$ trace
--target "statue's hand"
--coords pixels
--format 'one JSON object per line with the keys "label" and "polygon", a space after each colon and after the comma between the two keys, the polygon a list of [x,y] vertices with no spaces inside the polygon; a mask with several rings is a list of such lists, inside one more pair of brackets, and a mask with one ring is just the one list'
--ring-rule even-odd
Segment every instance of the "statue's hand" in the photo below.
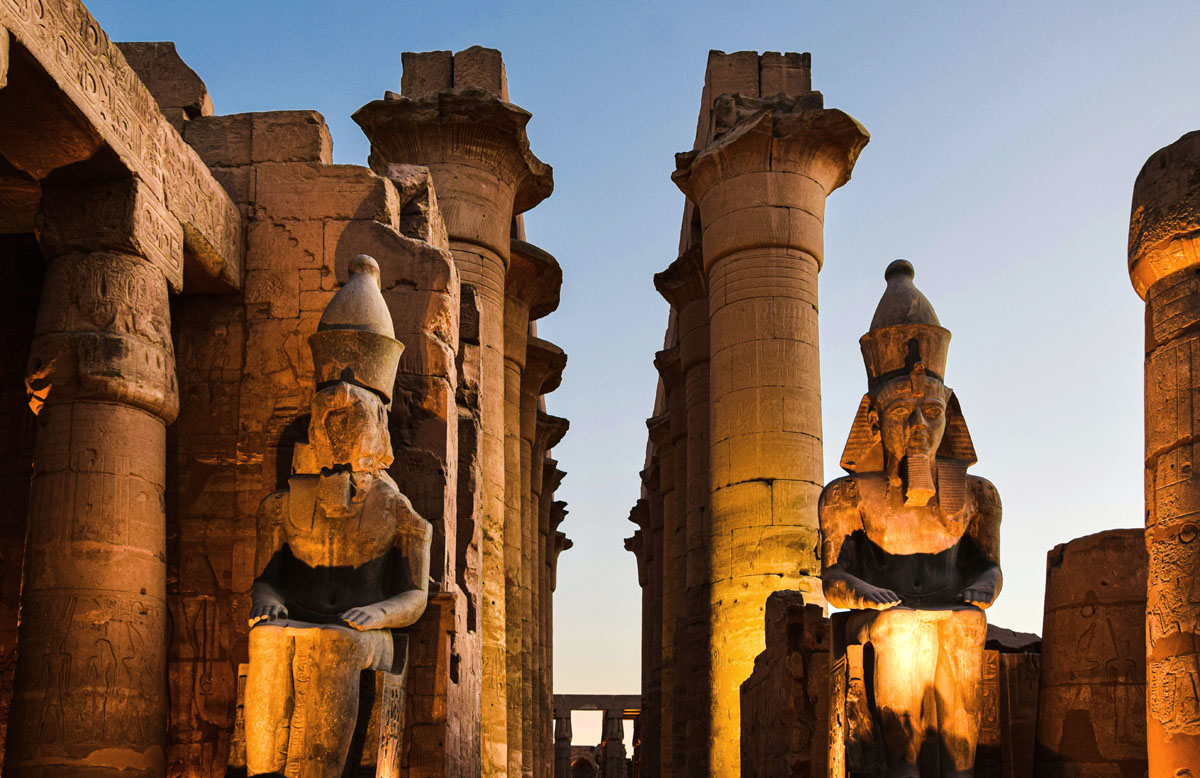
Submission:
{"label": "statue's hand", "polygon": [[857,592],[864,608],[882,610],[902,604],[901,599],[894,591],[866,584],[862,585]]}
{"label": "statue's hand", "polygon": [[283,604],[276,602],[266,602],[268,603],[257,604],[252,607],[249,619],[249,625],[252,627],[259,622],[266,620],[286,619],[288,615],[288,611]]}
{"label": "statue's hand", "polygon": [[355,607],[348,610],[341,615],[341,619],[348,625],[361,631],[385,627],[385,614],[383,609],[377,605]]}
{"label": "statue's hand", "polygon": [[992,604],[996,596],[995,587],[992,583],[976,581],[963,591],[960,596],[960,600],[968,604],[975,605],[981,608],[986,608]]}

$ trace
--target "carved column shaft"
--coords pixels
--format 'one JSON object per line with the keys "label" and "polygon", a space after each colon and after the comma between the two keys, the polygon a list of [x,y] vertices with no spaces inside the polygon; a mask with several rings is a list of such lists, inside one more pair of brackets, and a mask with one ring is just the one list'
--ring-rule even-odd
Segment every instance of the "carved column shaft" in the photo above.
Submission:
{"label": "carved column shaft", "polygon": [[658,592],[660,600],[657,623],[659,632],[658,647],[658,694],[660,701],[660,738],[659,770],[662,778],[674,776],[672,740],[675,730],[674,714],[678,709],[674,699],[675,685],[674,681],[675,657],[674,633],[675,621],[675,595],[674,582],[671,577],[674,545],[678,521],[676,481],[675,448],[671,433],[670,411],[647,421],[658,460],[658,488],[657,497],[661,519],[655,533],[656,547]]}
{"label": "carved column shaft", "polygon": [[[161,776],[165,773],[167,613],[165,599],[165,427],[177,416],[178,400],[166,278],[161,268],[133,249],[152,239],[169,252],[180,250],[182,233],[146,224],[141,193],[134,180],[45,191],[38,232],[49,263],[26,380],[38,423],[22,596],[19,653],[4,770],[12,776],[72,776],[81,775]],[[126,218],[99,218],[120,211]]]}
{"label": "carved column shaft", "polygon": [[[798,103],[764,104],[702,150],[679,155],[675,180],[700,211],[710,324],[710,454],[711,522],[709,539],[712,725],[709,735],[710,772],[716,776],[739,775],[739,689],[764,646],[761,627],[766,597],[777,589],[801,589],[820,602],[816,504],[823,482],[817,325],[817,275],[823,254],[823,219],[826,196],[846,180],[867,133],[842,112],[820,109],[819,95]],[[737,105],[724,97],[718,108],[736,113]]]}
{"label": "carved column shaft", "polygon": [[1136,290],[1146,301],[1145,419],[1146,511],[1146,543],[1149,565],[1146,613],[1146,651],[1147,748],[1149,775],[1157,778],[1200,773],[1200,605],[1194,595],[1200,561],[1200,470],[1195,463],[1200,460],[1200,416],[1195,405],[1200,383],[1200,245],[1200,134],[1194,131],[1149,157],[1134,185],[1129,244],[1129,271]]}
{"label": "carved column shaft", "polygon": [[[553,659],[550,650],[552,624],[550,578],[548,565],[550,532],[549,523],[550,504],[561,476],[553,460],[547,458],[547,452],[560,440],[566,429],[566,420],[548,415],[539,409],[539,398],[530,394],[534,434],[531,450],[531,468],[529,517],[533,530],[535,554],[534,561],[535,630],[536,634],[534,656],[535,670],[534,677],[535,711],[539,712],[535,719],[535,767],[540,778],[549,778],[553,767],[553,723],[549,714],[553,709],[552,666]],[[546,377],[541,382],[543,391],[550,387]],[[561,362],[555,360],[556,369],[561,372]]]}
{"label": "carved column shaft", "polygon": [[570,765],[572,730],[571,711],[559,712],[555,711],[554,720],[554,778],[571,778],[571,765]]}

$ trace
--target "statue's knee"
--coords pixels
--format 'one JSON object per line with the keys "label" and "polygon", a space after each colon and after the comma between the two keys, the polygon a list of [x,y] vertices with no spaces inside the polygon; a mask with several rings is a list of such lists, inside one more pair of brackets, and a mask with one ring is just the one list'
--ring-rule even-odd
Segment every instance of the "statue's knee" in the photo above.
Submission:
{"label": "statue's knee", "polygon": [[252,655],[265,652],[269,653],[286,644],[288,638],[285,627],[274,625],[264,624],[253,627],[249,634],[249,651]]}
{"label": "statue's knee", "polygon": [[983,642],[986,636],[987,625],[986,616],[982,610],[973,607],[953,611],[953,615],[950,621],[951,628],[964,639],[971,641]]}
{"label": "statue's knee", "polygon": [[893,608],[879,612],[870,627],[870,637],[872,641],[883,641],[896,636],[909,633],[919,626],[919,616],[916,610],[905,608]]}

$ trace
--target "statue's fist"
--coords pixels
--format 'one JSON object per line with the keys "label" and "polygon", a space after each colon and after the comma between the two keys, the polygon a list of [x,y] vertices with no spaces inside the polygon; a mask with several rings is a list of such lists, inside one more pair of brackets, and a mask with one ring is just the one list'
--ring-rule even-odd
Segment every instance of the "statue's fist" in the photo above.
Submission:
{"label": "statue's fist", "polygon": [[996,597],[995,586],[989,583],[984,583],[976,582],[963,591],[960,597],[961,601],[982,608],[986,608],[992,604]]}
{"label": "statue's fist", "polygon": [[863,608],[882,610],[902,604],[901,599],[893,590],[867,585],[858,592]]}
{"label": "statue's fist", "polygon": [[341,619],[348,625],[361,631],[382,628],[385,624],[385,614],[382,608],[376,605],[351,608],[342,614]]}
{"label": "statue's fist", "polygon": [[267,602],[253,605],[250,613],[249,624],[252,627],[261,621],[267,620],[286,619],[288,615],[288,611],[283,604],[276,602]]}

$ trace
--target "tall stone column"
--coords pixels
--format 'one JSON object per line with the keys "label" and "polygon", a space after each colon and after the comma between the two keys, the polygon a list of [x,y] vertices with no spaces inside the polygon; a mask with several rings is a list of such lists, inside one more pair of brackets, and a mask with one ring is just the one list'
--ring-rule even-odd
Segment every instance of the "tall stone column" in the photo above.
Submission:
{"label": "tall stone column", "polygon": [[[508,680],[511,687],[520,691],[509,696],[509,709],[519,713],[509,719],[510,775],[516,767],[525,776],[534,775],[535,719],[541,704],[534,699],[535,593],[532,586],[537,554],[535,545],[536,525],[532,513],[532,446],[536,425],[537,401],[550,366],[538,361],[528,376],[530,352],[537,352],[545,342],[529,336],[530,324],[557,309],[562,278],[561,270],[552,256],[524,240],[511,240],[510,264],[506,279],[505,324],[505,447],[506,493],[505,558],[508,625]],[[514,748],[521,758],[519,767],[513,763]]]}
{"label": "tall stone column", "polygon": [[1146,641],[1147,754],[1150,777],[1163,778],[1200,773],[1200,604],[1195,595],[1200,558],[1200,421],[1197,399],[1200,383],[1200,132],[1192,132],[1149,157],[1134,184],[1128,255],[1130,276],[1137,293],[1146,300],[1145,423],[1147,588]]}
{"label": "tall stone column", "polygon": [[19,650],[5,764],[5,776],[132,776],[156,778],[165,774],[167,613],[164,494],[166,426],[178,415],[178,397],[165,270],[182,266],[182,228],[135,179],[44,188],[38,230],[43,252],[49,261],[27,375],[31,406],[38,417],[21,606]]}
{"label": "tall stone column", "polygon": [[506,625],[520,623],[507,617],[505,584],[506,444],[505,296],[513,216],[534,206],[552,192],[551,169],[530,152],[525,127],[531,114],[501,99],[499,85],[491,92],[481,90],[451,91],[445,83],[441,91],[420,92],[416,85],[412,97],[390,94],[361,108],[353,117],[371,141],[370,166],[383,176],[391,163],[421,164],[430,169],[462,284],[473,287],[479,308],[480,374],[480,499],[482,514],[482,594],[481,625],[483,649],[481,730],[484,777],[511,773],[508,672]]}
{"label": "tall stone column", "polygon": [[681,482],[684,498],[683,538],[679,546],[684,558],[675,575],[677,608],[676,629],[676,693],[678,704],[689,713],[676,730],[674,760],[688,776],[707,774],[707,750],[693,745],[708,742],[710,702],[709,693],[707,562],[708,510],[710,492],[709,457],[709,393],[708,384],[709,332],[708,302],[699,247],[685,252],[663,272],[655,275],[655,286],[676,311],[679,363],[682,380],[683,409],[672,408],[684,420],[686,445],[685,466]]}
{"label": "tall stone column", "polygon": [[699,209],[710,321],[710,458],[711,520],[709,543],[712,726],[707,740],[712,776],[739,775],[739,686],[750,674],[754,657],[764,649],[762,626],[766,596],[778,589],[799,589],[821,602],[816,507],[823,480],[817,323],[817,275],[823,256],[823,218],[826,197],[847,179],[868,134],[855,120],[840,111],[823,109],[819,92],[793,98],[751,100],[735,96],[720,97],[714,109],[715,140],[700,150],[677,155],[676,183]]}
{"label": "tall stone column", "polygon": [[[534,615],[535,640],[533,654],[534,669],[535,748],[535,773],[540,778],[550,778],[553,767],[553,736],[551,714],[553,708],[552,665],[553,659],[548,650],[552,626],[548,568],[547,564],[549,532],[548,506],[557,483],[554,467],[547,478],[547,453],[566,432],[566,420],[547,415],[539,409],[540,401],[535,396],[532,403],[534,411],[534,435],[531,448],[530,514],[528,518],[533,528],[535,553],[533,586],[536,608]],[[530,363],[545,361],[551,367],[542,380],[543,391],[556,386],[566,359],[559,349],[547,343],[547,349],[533,349],[531,341]],[[544,501],[547,507],[546,511],[541,510]]]}
{"label": "tall stone column", "polygon": [[[659,604],[657,622],[659,634],[656,654],[659,658],[657,692],[659,702],[659,775],[663,778],[670,778],[674,775],[671,742],[675,730],[673,714],[678,710],[674,700],[674,652],[675,594],[671,577],[671,554],[675,535],[677,511],[675,457],[669,412],[647,420],[648,431],[657,456],[657,490],[658,518],[655,529],[655,547]],[[664,379],[664,385],[675,383]]]}

